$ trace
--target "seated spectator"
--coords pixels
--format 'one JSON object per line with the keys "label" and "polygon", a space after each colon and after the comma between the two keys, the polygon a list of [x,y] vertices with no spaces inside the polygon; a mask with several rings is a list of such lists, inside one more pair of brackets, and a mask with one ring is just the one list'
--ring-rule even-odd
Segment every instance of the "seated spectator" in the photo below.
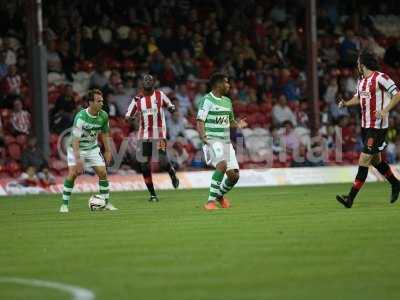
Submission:
{"label": "seated spectator", "polygon": [[47,60],[48,72],[53,72],[60,73],[62,70],[62,63],[61,58],[56,49],[56,44],[55,40],[49,40],[47,43]]}
{"label": "seated spectator", "polygon": [[24,149],[21,155],[21,164],[23,169],[26,170],[31,166],[35,168],[36,171],[42,171],[46,169],[48,169],[48,162],[40,148],[38,146],[36,137],[33,136],[29,138],[27,147]]}
{"label": "seated spectator", "polygon": [[94,88],[103,89],[108,83],[108,78],[106,75],[106,66],[104,62],[100,62],[96,67],[96,71],[91,75],[90,80],[90,85],[89,83],[90,88]]}
{"label": "seated spectator", "polygon": [[110,95],[110,103],[114,104],[116,108],[116,115],[119,116],[124,116],[131,102],[132,98],[132,94],[130,94],[126,93],[122,80],[118,80],[120,81],[116,84],[114,92]]}
{"label": "seated spectator", "polygon": [[5,95],[5,98],[2,107],[8,108],[12,108],[13,107],[13,103],[17,97],[18,98],[21,94],[21,76],[17,73],[17,69],[16,65],[10,65],[8,68],[8,73],[5,77],[3,81],[3,91]]}
{"label": "seated spectator", "polygon": [[199,106],[201,101],[202,101],[204,95],[207,94],[207,85],[204,83],[200,83],[198,87],[197,93],[196,94],[194,98],[193,104],[194,104],[196,110],[197,110]]}
{"label": "seated spectator", "polygon": [[387,48],[384,57],[384,62],[391,67],[396,68],[400,67],[400,40],[399,40],[394,44]]}
{"label": "seated spectator", "polygon": [[56,183],[56,179],[54,175],[49,172],[51,171],[47,168],[43,168],[42,171],[37,173],[37,177],[39,180],[41,186],[45,188]]}
{"label": "seated spectator", "polygon": [[183,137],[185,133],[185,128],[187,121],[185,117],[181,116],[181,114],[179,111],[175,111],[175,112],[171,114],[171,117],[167,119],[167,124],[169,139],[175,142],[178,136],[182,136]]}
{"label": "seated spectator", "polygon": [[74,92],[72,86],[68,84],[64,88],[62,94],[57,98],[56,103],[50,115],[50,126],[51,131],[59,134],[66,129],[71,127],[73,122],[74,115],[77,109],[77,107]]}
{"label": "seated spectator", "polygon": [[345,37],[340,45],[340,49],[339,50],[342,66],[347,67],[353,67],[355,64],[357,58],[359,47],[358,42],[354,33],[353,30],[348,29],[345,33]]}
{"label": "seated spectator", "polygon": [[172,149],[170,151],[171,161],[173,165],[176,170],[181,170],[188,166],[190,162],[189,159],[190,157],[182,142],[178,141],[173,144],[173,145]]}
{"label": "seated spectator", "polygon": [[37,169],[33,166],[29,165],[30,166],[27,166],[18,179],[19,184],[26,187],[35,187],[40,185],[40,182],[38,177],[36,173]]}
{"label": "seated spectator", "polygon": [[282,94],[279,97],[277,104],[275,104],[272,110],[272,116],[274,125],[279,127],[280,126],[286,121],[290,121],[291,124],[295,125],[297,124],[295,115],[294,114],[288,106],[286,96]]}
{"label": "seated spectator", "polygon": [[280,130],[282,131],[281,136],[281,140],[283,145],[286,150],[287,153],[292,153],[298,149],[300,144],[300,139],[299,137],[294,130],[293,124],[289,121],[285,121],[283,124],[283,128]]}
{"label": "seated spectator", "polygon": [[0,51],[0,81],[2,81],[4,77],[8,74],[8,67],[5,61],[6,61],[6,53],[3,49],[3,51]]}
{"label": "seated spectator", "polygon": [[13,111],[11,115],[11,120],[12,130],[14,134],[24,134],[29,135],[31,130],[31,117],[29,112],[23,109],[23,105],[22,101],[18,98],[14,101],[14,107]]}
{"label": "seated spectator", "polygon": [[182,116],[187,116],[188,114],[193,112],[192,105],[191,101],[190,101],[185,83],[180,83],[178,87],[178,89],[176,93],[176,98],[179,102],[180,112]]}

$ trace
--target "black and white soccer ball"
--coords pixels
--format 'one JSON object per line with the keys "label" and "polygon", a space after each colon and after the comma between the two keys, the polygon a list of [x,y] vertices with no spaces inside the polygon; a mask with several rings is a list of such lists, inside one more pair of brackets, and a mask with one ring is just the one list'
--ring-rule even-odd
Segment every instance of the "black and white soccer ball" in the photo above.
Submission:
{"label": "black and white soccer ball", "polygon": [[106,203],[104,197],[100,195],[92,195],[89,200],[88,202],[88,206],[91,211],[102,210],[106,205]]}

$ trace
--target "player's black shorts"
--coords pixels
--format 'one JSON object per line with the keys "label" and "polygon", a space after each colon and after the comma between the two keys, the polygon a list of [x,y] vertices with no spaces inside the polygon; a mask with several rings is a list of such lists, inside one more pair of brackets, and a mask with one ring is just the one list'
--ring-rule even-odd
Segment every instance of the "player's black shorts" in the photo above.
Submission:
{"label": "player's black shorts", "polygon": [[137,154],[142,156],[151,158],[154,153],[159,152],[166,152],[167,147],[167,143],[165,139],[154,139],[152,140],[139,140],[137,149],[138,153]]}
{"label": "player's black shorts", "polygon": [[361,134],[364,147],[363,148],[362,152],[371,155],[376,154],[382,151],[386,148],[387,145],[385,141],[387,130],[387,129],[364,128],[363,128],[361,130]]}

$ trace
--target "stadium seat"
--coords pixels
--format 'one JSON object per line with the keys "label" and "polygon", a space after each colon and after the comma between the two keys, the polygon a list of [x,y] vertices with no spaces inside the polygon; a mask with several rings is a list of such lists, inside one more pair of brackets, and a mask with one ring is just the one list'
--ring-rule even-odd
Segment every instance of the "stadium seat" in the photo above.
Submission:
{"label": "stadium seat", "polygon": [[7,151],[9,156],[13,159],[18,161],[20,159],[21,155],[21,148],[19,144],[15,142],[14,142],[10,144],[7,144]]}
{"label": "stadium seat", "polygon": [[11,160],[6,164],[5,169],[7,171],[10,176],[15,178],[19,175],[21,171],[21,166],[15,161]]}
{"label": "stadium seat", "polygon": [[23,150],[27,145],[27,141],[28,139],[27,135],[23,134],[21,134],[16,137],[16,141],[20,146]]}

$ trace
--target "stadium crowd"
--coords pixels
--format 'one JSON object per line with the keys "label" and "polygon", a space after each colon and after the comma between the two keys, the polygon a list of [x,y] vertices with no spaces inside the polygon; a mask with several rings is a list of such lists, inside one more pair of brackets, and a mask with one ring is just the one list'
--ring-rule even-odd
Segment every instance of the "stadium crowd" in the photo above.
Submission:
{"label": "stadium crowd", "polygon": [[[384,71],[398,83],[400,78],[400,28],[391,25],[400,19],[393,8],[394,2],[382,2],[376,5],[363,5],[360,10],[353,9],[352,4],[334,0],[318,2],[318,69],[321,128],[315,138],[310,136],[309,104],[306,94],[305,10],[301,1],[216,1],[158,0],[136,1],[130,6],[119,6],[116,1],[58,0],[43,2],[44,39],[47,51],[49,110],[52,154],[49,161],[28,161],[40,155],[31,155],[33,142],[31,137],[34,124],[30,111],[32,100],[28,85],[28,51],[25,45],[26,31],[21,1],[10,1],[0,8],[0,125],[0,154],[1,164],[0,177],[19,176],[29,185],[37,179],[35,173],[41,171],[43,185],[52,181],[50,172],[61,175],[66,172],[66,164],[58,152],[57,143],[60,135],[72,125],[75,113],[85,105],[84,97],[87,90],[92,87],[100,88],[105,96],[105,108],[110,116],[111,135],[117,148],[127,139],[129,150],[121,170],[134,168],[135,129],[137,124],[128,124],[123,117],[132,97],[140,87],[140,75],[149,72],[157,78],[159,87],[171,98],[178,109],[174,114],[167,114],[170,155],[177,169],[197,169],[203,167],[200,141],[195,126],[197,108],[202,97],[207,91],[207,80],[214,71],[222,70],[231,77],[230,97],[237,117],[246,117],[250,128],[232,133],[232,138],[242,150],[237,153],[241,167],[265,167],[267,162],[273,167],[329,165],[356,163],[361,145],[358,109],[339,109],[336,101],[339,96],[350,98],[356,89],[357,75],[355,64],[358,51],[366,47],[378,57]],[[389,144],[386,155],[390,164],[400,160],[400,107],[391,114],[387,140]],[[316,160],[309,159],[308,152],[325,159]],[[342,147],[343,155],[339,160],[337,156],[337,147]]]}

